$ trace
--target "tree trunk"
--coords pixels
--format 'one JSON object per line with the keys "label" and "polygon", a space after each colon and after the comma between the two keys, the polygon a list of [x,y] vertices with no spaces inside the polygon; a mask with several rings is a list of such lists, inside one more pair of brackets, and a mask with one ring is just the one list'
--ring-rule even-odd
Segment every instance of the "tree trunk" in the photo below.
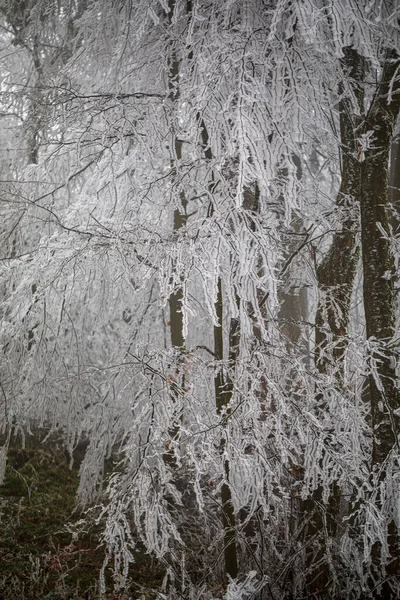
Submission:
{"label": "tree trunk", "polygon": [[[238,356],[240,328],[239,322],[232,318],[229,336],[229,364],[225,374],[222,368],[222,362],[224,358],[223,343],[223,303],[221,278],[218,278],[218,286],[217,299],[215,307],[219,325],[214,327],[214,352],[216,361],[220,363],[217,369],[214,380],[216,405],[217,413],[221,418],[226,419],[229,415],[229,405],[233,391],[233,382],[229,370],[234,369]],[[224,459],[224,481],[221,488],[222,516],[222,521],[224,532],[224,544],[225,572],[232,578],[236,578],[238,574],[238,565],[236,543],[236,521],[229,482],[230,469],[229,460]],[[221,440],[221,455],[223,455],[226,447],[226,440],[223,434]]]}
{"label": "tree trunk", "polygon": [[[169,297],[171,344],[176,353],[169,378],[170,389],[172,401],[177,407],[173,422],[168,429],[169,439],[166,444],[164,460],[172,468],[176,468],[176,459],[174,449],[174,444],[179,439],[182,415],[179,407],[180,397],[184,392],[185,384],[185,376],[182,370],[182,365],[184,353],[183,317],[182,309],[183,291],[182,287],[178,287]],[[179,60],[173,48],[169,61],[168,84],[168,97],[172,104],[176,104],[179,99],[179,88],[180,66]],[[173,234],[176,239],[182,229],[187,223],[187,200],[183,191],[179,194],[180,206],[174,210],[173,221]],[[173,175],[175,181],[178,175],[177,169],[182,157],[182,141],[176,136],[175,122],[172,126],[172,142],[173,154],[171,158],[171,170]],[[171,27],[175,8],[175,0],[169,0],[168,23]]]}
{"label": "tree trunk", "polygon": [[389,184],[389,188],[388,192],[390,209],[391,213],[390,218],[390,224],[395,234],[400,232],[400,132],[398,132],[391,145],[390,156]]}
{"label": "tree trunk", "polygon": [[[308,311],[308,301],[306,288],[300,288],[291,287],[293,276],[290,266],[286,268],[287,265],[291,263],[292,257],[295,256],[298,246],[298,237],[304,230],[301,219],[295,216],[292,220],[291,229],[292,235],[288,235],[286,244],[287,250],[284,262],[285,266],[281,278],[282,283],[278,294],[280,302],[279,315],[280,329],[285,339],[285,344],[288,352],[292,353],[292,348],[300,343],[302,332],[302,321],[307,321]],[[302,175],[302,168],[301,159],[297,156],[293,154],[292,159],[297,169],[297,179],[301,181]],[[305,353],[307,354],[308,347],[304,347]]]}
{"label": "tree trunk", "polygon": [[[223,329],[223,306],[222,281],[219,276],[217,284],[217,297],[215,305],[215,310],[219,325],[214,326],[214,356],[218,364],[214,377],[215,398],[217,414],[221,416],[229,405],[233,391],[233,383],[229,370],[234,370],[238,356],[240,329],[240,322],[232,318],[229,336],[229,359],[228,370],[225,375],[222,366],[224,358]],[[224,481],[221,488],[222,522],[224,533],[224,545],[225,573],[232,578],[236,578],[238,574],[238,564],[236,542],[236,521],[229,482],[230,474],[229,460],[225,459],[223,467],[224,471]],[[198,114],[198,122],[200,127],[203,151],[206,160],[211,162],[212,156],[207,128],[203,120]],[[221,436],[221,454],[224,454],[226,443],[225,435]],[[209,190],[212,195],[215,187],[214,175],[212,174]],[[224,419],[229,415],[225,411]],[[212,206],[209,214],[213,214]]]}
{"label": "tree trunk", "polygon": [[[395,322],[392,274],[393,260],[391,253],[389,239],[389,221],[387,209],[388,201],[388,169],[390,144],[393,122],[385,98],[369,118],[368,125],[375,133],[374,148],[368,155],[362,166],[362,201],[361,206],[363,270],[364,274],[364,302],[367,338],[372,338],[385,344],[393,338]],[[369,377],[372,420],[374,432],[373,439],[373,464],[382,464],[397,441],[398,425],[394,426],[393,411],[399,408],[395,380],[395,363],[390,351],[385,350],[385,355],[380,357],[376,366],[377,374]]]}
{"label": "tree trunk", "polygon": [[[397,412],[400,407],[399,391],[396,385],[396,361],[390,343],[394,337],[395,325],[394,294],[392,277],[393,261],[390,245],[388,204],[389,200],[388,173],[391,142],[394,128],[400,108],[400,82],[394,80],[400,61],[397,55],[389,53],[383,70],[381,84],[374,98],[365,126],[365,131],[373,131],[372,147],[367,151],[362,165],[361,223],[362,233],[362,252],[364,283],[363,291],[367,338],[371,341],[369,388],[373,440],[372,459],[372,482],[376,489],[376,502],[378,510],[383,509],[380,486],[387,476],[388,463],[393,452],[398,452],[399,418]],[[373,578],[371,584],[376,587],[375,598],[390,598],[399,585],[399,532],[394,520],[388,523],[387,538],[390,558],[386,568],[382,563],[382,545],[377,542],[373,548]],[[397,576],[397,582],[392,579]]]}
{"label": "tree trunk", "polygon": [[[315,363],[318,370],[322,375],[329,375],[333,368],[337,386],[343,389],[343,361],[347,343],[346,338],[348,331],[351,296],[358,263],[359,252],[356,246],[356,230],[358,226],[354,205],[359,203],[361,195],[360,165],[356,158],[355,131],[360,121],[347,98],[340,100],[339,110],[341,142],[341,183],[336,203],[339,208],[347,205],[349,216],[344,221],[340,230],[335,232],[328,252],[317,268],[317,279],[321,295],[316,314]],[[306,501],[303,508],[308,517],[305,535],[307,544],[307,588],[312,597],[323,597],[331,577],[329,564],[327,560],[327,543],[337,532],[341,494],[340,488],[334,484],[327,502],[323,501],[323,486],[317,488],[311,498]],[[363,107],[363,98],[364,60],[353,48],[344,48],[343,68],[348,70],[354,93],[361,114]],[[316,390],[317,409],[321,414],[327,409],[326,400],[320,392]]]}

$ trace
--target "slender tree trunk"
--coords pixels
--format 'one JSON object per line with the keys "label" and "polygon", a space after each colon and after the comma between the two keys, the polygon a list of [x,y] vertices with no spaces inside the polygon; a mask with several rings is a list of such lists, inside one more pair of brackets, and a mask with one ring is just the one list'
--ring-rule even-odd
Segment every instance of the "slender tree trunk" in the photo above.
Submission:
{"label": "slender tree trunk", "polygon": [[[169,301],[171,344],[176,353],[169,379],[171,398],[177,409],[173,422],[169,428],[169,439],[166,444],[164,456],[164,460],[172,468],[176,467],[176,461],[174,449],[174,444],[179,439],[182,415],[179,406],[181,396],[184,392],[185,384],[185,376],[182,370],[184,354],[183,317],[182,309],[183,293],[182,287],[178,287],[169,297]],[[179,99],[180,62],[173,48],[169,62],[168,85],[168,96],[174,110]],[[173,234],[176,239],[187,222],[187,201],[184,191],[179,193],[180,206],[175,208],[173,218]],[[175,132],[175,122],[172,126],[172,145],[171,169],[175,182],[178,176],[178,166],[182,158],[182,143]],[[168,20],[171,27],[175,8],[175,0],[169,0],[169,9]]]}
{"label": "slender tree trunk", "polygon": [[[232,318],[229,335],[229,354],[228,369],[225,374],[222,365],[224,358],[223,329],[223,304],[222,281],[219,276],[217,284],[217,297],[215,305],[215,310],[219,325],[214,326],[214,353],[215,359],[219,364],[214,375],[214,382],[216,409],[218,415],[227,418],[229,414],[229,405],[233,392],[233,384],[232,377],[238,357],[239,348],[240,324],[238,320]],[[222,522],[224,533],[224,546],[225,572],[232,578],[236,578],[238,574],[238,563],[236,543],[236,520],[229,481],[230,477],[230,469],[229,462],[226,458],[223,465],[224,473],[224,481],[221,488]],[[207,161],[212,161],[212,155],[207,128],[203,120],[198,115],[198,122],[200,127],[204,156]],[[223,432],[221,440],[221,453],[223,456],[226,445],[226,440]],[[209,190],[212,195],[215,187],[214,175],[212,174]]]}
{"label": "slender tree trunk", "polygon": [[[220,363],[214,379],[216,407],[218,415],[225,419],[229,416],[229,405],[233,392],[233,381],[230,371],[234,370],[238,356],[239,346],[240,325],[238,320],[232,318],[229,336],[229,361],[228,368],[224,374],[221,363],[224,359],[223,338],[223,303],[221,278],[218,278],[218,285],[217,300],[215,306],[217,316],[220,325],[214,327],[214,349],[215,359]],[[236,544],[236,521],[229,482],[230,472],[229,460],[225,459],[223,464],[224,472],[224,481],[221,488],[222,516],[222,522],[224,530],[224,546],[225,568],[226,574],[233,578],[238,576],[238,564]],[[226,447],[226,440],[223,432],[221,439],[221,455],[223,455]]]}

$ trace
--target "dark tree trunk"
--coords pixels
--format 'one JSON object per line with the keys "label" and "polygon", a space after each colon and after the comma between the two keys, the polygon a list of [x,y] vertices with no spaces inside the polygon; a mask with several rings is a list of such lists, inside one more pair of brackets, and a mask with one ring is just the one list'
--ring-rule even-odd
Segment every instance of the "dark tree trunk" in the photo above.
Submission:
{"label": "dark tree trunk", "polygon": [[[373,433],[373,464],[381,466],[397,442],[398,422],[392,412],[399,408],[399,397],[395,383],[395,360],[387,346],[393,336],[395,323],[393,282],[392,278],[393,258],[389,243],[388,184],[389,154],[393,131],[400,107],[399,81],[393,91],[393,100],[389,105],[388,96],[389,87],[400,61],[392,58],[386,63],[382,76],[382,82],[371,108],[365,128],[374,132],[373,148],[367,151],[362,167],[362,199],[361,203],[362,249],[364,280],[364,301],[367,337],[383,344],[386,348],[376,366],[377,377],[371,375],[369,379]],[[381,382],[380,390],[377,384],[378,377]]]}
{"label": "dark tree trunk", "polygon": [[[357,268],[359,253],[356,243],[356,229],[358,229],[357,206],[360,201],[361,188],[360,165],[357,159],[356,136],[356,128],[360,123],[360,118],[355,115],[349,98],[343,97],[339,105],[339,111],[341,142],[341,183],[336,203],[338,207],[346,206],[349,215],[334,234],[329,250],[317,269],[317,277],[321,298],[316,312],[315,361],[318,371],[323,375],[329,375],[335,368],[335,380],[338,387],[343,389],[343,359],[346,350],[351,297]],[[333,484],[329,498],[324,503],[322,487],[318,487],[311,498],[304,503],[302,509],[307,516],[305,538],[307,545],[307,588],[312,597],[324,598],[331,576],[330,568],[327,558],[327,545],[337,532],[341,494],[339,486]],[[347,72],[362,115],[363,103],[364,60],[353,48],[344,48],[343,68]],[[327,409],[325,397],[316,389],[317,410],[321,413]]]}
{"label": "dark tree trunk", "polygon": [[390,159],[389,182],[389,188],[388,192],[389,196],[390,214],[390,224],[395,234],[400,232],[400,131],[391,143]]}
{"label": "dark tree trunk", "polygon": [[[229,361],[228,370],[225,374],[222,366],[224,359],[223,328],[223,305],[222,280],[218,277],[217,290],[217,299],[215,305],[215,310],[219,325],[214,327],[214,354],[217,364],[214,380],[215,398],[217,414],[226,418],[229,413],[229,405],[233,391],[233,384],[229,370],[234,370],[238,356],[240,329],[239,321],[231,319],[231,326],[229,334]],[[236,578],[238,574],[238,563],[236,543],[236,518],[232,501],[232,496],[229,482],[230,476],[229,460],[225,460],[223,466],[224,471],[223,475],[224,481],[221,488],[222,522],[224,533],[224,545],[225,573],[232,578]],[[198,114],[198,122],[200,127],[203,151],[206,161],[212,161],[212,155],[207,128],[203,120]],[[215,186],[214,176],[212,173],[209,189],[210,194],[214,192]],[[225,450],[226,440],[223,433],[221,440],[221,455]],[[210,206],[210,215],[213,215],[213,206]],[[236,325],[232,326],[235,321]]]}
{"label": "dark tree trunk", "polygon": [[[229,364],[225,373],[222,367],[222,362],[224,357],[223,344],[223,308],[222,285],[221,279],[219,277],[217,299],[215,307],[220,326],[214,326],[214,350],[215,358],[219,363],[214,380],[215,389],[216,407],[218,415],[225,420],[229,415],[229,405],[233,391],[233,383],[230,369],[234,370],[238,355],[238,340],[240,333],[239,322],[232,318],[229,336]],[[230,469],[228,460],[224,460],[224,481],[221,488],[222,519],[224,534],[225,573],[235,579],[238,574],[238,564],[236,544],[236,521],[229,482]],[[224,454],[226,443],[225,435],[221,436],[221,455]]]}
{"label": "dark tree trunk", "polygon": [[[183,319],[182,307],[183,295],[183,288],[178,286],[176,290],[170,294],[169,301],[171,344],[176,353],[169,378],[171,398],[176,407],[176,413],[168,431],[169,439],[166,444],[164,460],[171,468],[175,468],[177,464],[174,449],[175,444],[179,440],[182,416],[180,406],[180,401],[185,388],[185,376],[183,372],[184,350]],[[168,97],[172,104],[177,104],[179,96],[180,62],[173,47],[169,61],[168,84]],[[178,241],[178,236],[187,223],[187,201],[184,191],[179,194],[180,206],[174,209],[173,222],[173,232],[175,240]],[[178,176],[178,165],[182,157],[182,143],[175,130],[175,123],[173,123],[171,132],[173,153],[171,160],[171,169],[175,182]],[[169,0],[169,9],[168,20],[171,27],[175,7],[175,0]]]}
{"label": "dark tree trunk", "polygon": [[[396,412],[400,406],[399,390],[396,386],[396,361],[390,343],[393,339],[395,324],[394,294],[392,274],[393,270],[393,258],[390,247],[388,206],[389,200],[388,175],[390,151],[393,132],[400,108],[400,82],[394,80],[400,61],[397,54],[390,52],[383,69],[381,84],[373,100],[365,126],[365,131],[373,131],[373,146],[366,151],[362,167],[361,219],[364,286],[363,290],[367,337],[376,348],[370,350],[371,372],[368,380],[373,439],[371,480],[378,490],[381,482],[388,476],[386,470],[391,454],[398,451],[399,419]],[[400,583],[399,532],[396,523],[392,520],[388,525],[387,535],[390,557],[388,564],[382,566],[381,545],[377,542],[373,548],[373,575],[371,586],[375,587],[374,598],[392,598]],[[376,497],[377,508],[381,509],[382,501],[379,490]],[[388,97],[392,86],[392,98]]]}

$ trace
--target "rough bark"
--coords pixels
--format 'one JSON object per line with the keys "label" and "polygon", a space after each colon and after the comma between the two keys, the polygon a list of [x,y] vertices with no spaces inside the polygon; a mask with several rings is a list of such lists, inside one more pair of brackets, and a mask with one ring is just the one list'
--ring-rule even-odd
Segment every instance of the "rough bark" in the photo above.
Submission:
{"label": "rough bark", "polygon": [[[395,322],[393,285],[392,276],[393,258],[391,254],[389,237],[388,194],[388,169],[391,138],[399,102],[387,104],[387,94],[382,92],[373,104],[367,123],[368,129],[374,131],[374,148],[368,152],[362,166],[362,196],[361,209],[363,270],[364,276],[364,303],[367,339],[373,338],[386,345],[386,349],[377,364],[377,371],[382,388],[378,384],[376,376],[369,376],[371,410],[373,430],[373,465],[381,465],[397,442],[398,424],[393,416],[393,411],[400,407],[395,382],[395,359],[387,349],[387,344],[393,336]],[[387,65],[382,76],[387,78],[386,84],[391,80],[390,69],[394,65]]]}
{"label": "rough bark", "polygon": [[[338,367],[339,379],[343,364],[343,356],[346,345],[345,337],[348,331],[350,303],[358,259],[358,252],[356,248],[356,232],[358,222],[355,216],[357,211],[352,210],[353,204],[359,204],[361,191],[360,166],[356,153],[356,129],[360,123],[361,117],[357,117],[348,99],[342,98],[339,108],[341,147],[341,183],[336,202],[338,207],[348,206],[350,217],[345,219],[340,230],[335,232],[328,252],[316,270],[319,289],[328,296],[328,301],[322,300],[318,305],[316,317],[316,365],[321,373],[325,373],[331,368],[324,355],[324,350],[333,337],[335,347],[332,354]],[[353,89],[361,113],[363,106],[363,96],[364,60],[353,48],[345,48],[344,68],[349,69],[349,76],[353,82]]]}
{"label": "rough bark", "polygon": [[390,220],[390,224],[394,233],[396,234],[400,233],[400,133],[399,131],[392,141],[390,153],[389,185],[388,195],[389,193]]}
{"label": "rough bark", "polygon": [[[393,132],[400,108],[400,80],[394,80],[400,61],[395,53],[389,52],[383,69],[381,83],[372,103],[365,125],[365,131],[373,131],[373,146],[366,152],[362,167],[361,222],[362,234],[363,288],[367,338],[376,345],[377,352],[371,351],[371,372],[368,383],[373,437],[372,462],[372,483],[377,486],[387,478],[387,465],[392,452],[398,452],[399,418],[395,413],[400,407],[400,397],[396,382],[396,361],[390,343],[394,335],[395,321],[394,295],[392,274],[393,264],[389,238],[389,220],[388,207],[389,199],[388,176],[390,150]],[[376,587],[375,598],[390,598],[399,585],[400,567],[399,554],[400,548],[398,527],[393,520],[388,525],[387,538],[390,556],[388,564],[382,566],[381,545],[377,542],[373,548],[373,576],[371,584]],[[379,492],[376,501],[380,510],[382,501]]]}

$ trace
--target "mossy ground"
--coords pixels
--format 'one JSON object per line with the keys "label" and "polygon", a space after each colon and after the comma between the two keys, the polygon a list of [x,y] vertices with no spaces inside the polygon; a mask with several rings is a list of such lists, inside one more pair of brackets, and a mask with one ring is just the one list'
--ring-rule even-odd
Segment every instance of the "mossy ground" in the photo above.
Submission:
{"label": "mossy ground", "polygon": [[69,460],[61,440],[53,436],[44,442],[46,432],[38,431],[26,440],[24,448],[20,439],[14,439],[10,446],[4,483],[0,488],[0,598],[10,600],[84,600],[126,598],[155,597],[150,594],[143,595],[143,590],[159,587],[163,572],[147,555],[139,552],[132,568],[130,589],[123,595],[115,596],[112,591],[112,578],[110,573],[109,588],[105,596],[100,595],[98,585],[99,572],[104,558],[104,550],[99,543],[101,527],[86,518],[84,531],[77,537],[72,533],[84,516],[76,506],[76,495],[80,457],[76,457],[73,467],[69,469]]}

